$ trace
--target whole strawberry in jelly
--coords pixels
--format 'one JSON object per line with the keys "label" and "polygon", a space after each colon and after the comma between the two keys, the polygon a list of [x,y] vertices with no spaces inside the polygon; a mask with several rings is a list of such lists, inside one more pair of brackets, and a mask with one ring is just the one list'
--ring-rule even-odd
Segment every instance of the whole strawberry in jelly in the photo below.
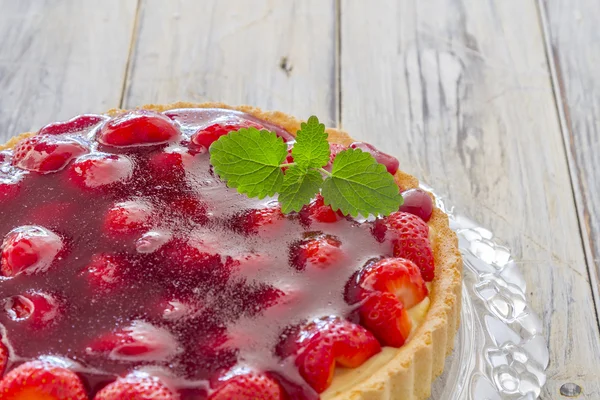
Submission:
{"label": "whole strawberry in jelly", "polygon": [[402,192],[402,194],[404,201],[402,206],[400,206],[399,211],[411,213],[418,216],[426,222],[429,221],[433,211],[433,203],[432,199],[428,193],[420,189],[412,189]]}
{"label": "whole strawberry in jelly", "polygon": [[44,134],[53,135],[72,134],[86,130],[109,118],[101,115],[87,114],[83,114],[75,117],[67,121],[57,122],[52,123],[45,126],[37,133],[40,135]]}
{"label": "whole strawberry in jelly", "polygon": [[24,226],[15,229],[8,233],[2,244],[1,267],[2,274],[8,277],[12,277],[21,273],[32,274],[40,273],[44,272],[50,268],[64,246],[62,239],[55,233],[45,228],[38,226]]}
{"label": "whole strawberry in jelly", "polygon": [[210,145],[221,137],[233,131],[236,131],[242,128],[246,128],[253,127],[259,129],[264,129],[263,126],[252,121],[237,117],[233,116],[221,119],[217,122],[198,130],[191,138],[193,143],[199,145],[203,146],[208,149]]}
{"label": "whole strawberry in jelly", "polygon": [[108,121],[101,129],[98,134],[98,141],[106,145],[122,147],[157,144],[169,142],[179,136],[179,131],[173,122],[165,115],[147,110],[135,110],[120,115]]}
{"label": "whole strawberry in jelly", "polygon": [[77,157],[90,152],[86,146],[75,139],[70,137],[47,135],[37,135],[22,140],[15,145],[12,161],[12,165],[28,171],[43,173],[49,173],[59,171],[66,167],[70,161]]}

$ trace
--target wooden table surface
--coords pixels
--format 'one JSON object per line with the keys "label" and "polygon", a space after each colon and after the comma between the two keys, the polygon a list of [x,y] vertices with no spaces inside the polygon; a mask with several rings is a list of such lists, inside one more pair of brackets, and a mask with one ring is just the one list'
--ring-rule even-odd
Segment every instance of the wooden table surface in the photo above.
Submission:
{"label": "wooden table surface", "polygon": [[222,100],[231,104],[250,104],[284,111],[305,118],[314,113],[331,126],[343,127],[356,138],[368,141],[400,158],[401,167],[452,198],[462,212],[488,227],[512,249],[527,280],[531,305],[542,317],[551,352],[548,381],[541,398],[560,399],[560,386],[571,381],[583,387],[581,398],[600,399],[600,333],[599,329],[600,213],[600,0],[311,0],[190,0],[186,1],[146,0],[0,0],[0,143],[18,133],[84,112],[100,112],[113,107],[130,107],[155,102]]}

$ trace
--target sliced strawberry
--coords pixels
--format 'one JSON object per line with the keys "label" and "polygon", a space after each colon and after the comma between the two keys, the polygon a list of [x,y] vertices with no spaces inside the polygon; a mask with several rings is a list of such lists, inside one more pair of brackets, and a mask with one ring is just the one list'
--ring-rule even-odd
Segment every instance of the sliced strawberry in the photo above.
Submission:
{"label": "sliced strawberry", "polygon": [[104,224],[104,231],[113,236],[130,235],[142,232],[151,226],[152,211],[150,206],[144,202],[134,201],[125,201],[114,205],[108,212],[105,217]]}
{"label": "sliced strawberry", "polygon": [[70,181],[80,188],[86,190],[93,190],[103,188],[118,183],[123,183],[130,179],[133,173],[134,166],[130,159],[124,156],[103,154],[94,154],[79,158],[77,161],[70,165],[68,172]]}
{"label": "sliced strawberry", "polygon": [[173,335],[164,329],[156,327],[146,322],[137,320],[128,326],[103,335],[92,341],[86,349],[86,352],[91,355],[101,355],[115,360],[126,361],[168,361],[179,352],[179,344]]}
{"label": "sliced strawberry", "polygon": [[106,145],[123,147],[139,145],[156,144],[168,142],[179,136],[179,131],[173,122],[167,117],[162,114],[146,110],[135,110],[120,115],[107,122],[98,133],[98,141]]}
{"label": "sliced strawberry", "polygon": [[360,284],[363,289],[369,292],[375,291],[392,293],[402,302],[405,308],[409,309],[422,301],[428,294],[428,290],[418,267],[412,262],[406,259],[398,258],[387,258],[368,266],[361,274],[360,280]]}
{"label": "sliced strawberry", "polygon": [[209,395],[208,400],[283,400],[286,398],[284,391],[277,381],[268,375],[263,373],[250,372],[239,375],[225,376],[217,385],[214,391]]}
{"label": "sliced strawberry", "polygon": [[399,161],[394,157],[380,151],[375,147],[369,143],[359,142],[355,142],[350,145],[350,148],[355,149],[359,149],[365,152],[369,153],[374,157],[377,162],[384,165],[389,173],[393,175],[398,171],[399,165]]}
{"label": "sliced strawberry", "polygon": [[402,303],[394,294],[382,292],[371,292],[363,301],[359,309],[362,325],[375,335],[381,344],[385,346],[400,347],[403,345],[410,334],[412,326],[411,320]]}
{"label": "sliced strawberry", "polygon": [[338,221],[343,218],[342,214],[333,210],[330,205],[325,205],[323,197],[319,194],[308,205],[304,206],[300,212],[300,216],[304,222],[310,223],[310,221],[315,221],[325,223],[333,223]]}
{"label": "sliced strawberry", "polygon": [[37,135],[25,139],[18,142],[14,149],[14,155],[12,159],[12,164],[17,167],[25,170],[43,173],[47,173],[59,171],[66,167],[71,160],[89,152],[89,149],[79,142],[74,139],[60,136],[42,135]]}
{"label": "sliced strawberry", "polygon": [[250,210],[234,218],[234,228],[248,235],[262,233],[268,231],[276,231],[282,224],[285,218],[279,205],[273,207],[268,207]]}
{"label": "sliced strawberry", "polygon": [[87,281],[89,286],[93,292],[100,293],[109,293],[125,286],[125,273],[129,267],[128,262],[121,256],[109,254],[97,254],[93,256],[91,261],[81,274]]}
{"label": "sliced strawberry", "polygon": [[119,378],[99,391],[93,400],[175,400],[179,398],[170,388],[157,377],[139,374],[131,374],[127,376]]}
{"label": "sliced strawberry", "polygon": [[194,144],[200,145],[209,148],[211,144],[217,140],[222,136],[226,135],[231,132],[244,128],[254,127],[258,129],[264,129],[263,125],[235,116],[234,116],[221,119],[216,123],[200,129],[193,135],[191,139]]}
{"label": "sliced strawberry", "polygon": [[405,258],[413,262],[418,266],[425,281],[429,282],[433,280],[435,271],[433,252],[431,246],[428,236],[429,234],[429,227],[420,217],[406,212],[396,212],[387,217],[385,222],[389,228],[394,245],[393,253],[395,257]]}
{"label": "sliced strawberry", "polygon": [[21,365],[8,373],[0,383],[0,392],[4,400],[63,400],[67,399],[74,400],[87,400],[88,398],[84,387],[78,376],[73,372],[67,369],[46,362],[38,361],[32,361]]}
{"label": "sliced strawberry", "polygon": [[29,292],[22,295],[14,296],[6,300],[5,304],[5,308],[10,318],[16,321],[21,321],[27,324],[27,326],[35,330],[44,329],[56,323],[63,314],[60,301],[54,295],[44,292]]}
{"label": "sliced strawberry", "polygon": [[45,228],[38,226],[24,226],[15,229],[8,233],[2,245],[1,270],[4,276],[12,277],[21,273],[32,274],[42,273],[49,269],[53,264],[55,260],[64,248],[63,240],[53,232]]}
{"label": "sliced strawberry", "polygon": [[0,343],[0,378],[4,374],[7,364],[8,364],[9,354],[7,347],[1,342]]}
{"label": "sliced strawberry", "polygon": [[109,118],[101,115],[85,114],[74,117],[67,121],[55,122],[45,126],[38,132],[38,135],[46,134],[51,135],[71,134],[85,130],[94,126]]}
{"label": "sliced strawberry", "polygon": [[344,258],[341,248],[342,243],[334,236],[330,235],[320,234],[318,236],[306,239],[292,245],[290,252],[290,262],[297,270],[303,270],[308,266],[312,268],[323,269],[327,268],[337,263]]}
{"label": "sliced strawberry", "polygon": [[333,374],[336,363],[344,367],[355,368],[361,365],[371,357],[381,351],[380,344],[374,336],[363,327],[337,317],[327,317],[310,323],[301,329],[298,336],[298,354],[296,361],[300,373],[310,386],[319,394],[329,387],[333,378]]}

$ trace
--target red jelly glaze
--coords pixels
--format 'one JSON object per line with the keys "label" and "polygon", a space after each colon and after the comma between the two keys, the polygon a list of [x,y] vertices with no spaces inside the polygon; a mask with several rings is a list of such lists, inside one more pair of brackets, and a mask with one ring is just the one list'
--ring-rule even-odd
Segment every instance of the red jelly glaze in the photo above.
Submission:
{"label": "red jelly glaze", "polygon": [[[7,335],[1,339],[11,350],[7,371],[14,370],[20,362],[50,355],[63,359],[81,378],[90,398],[117,378],[138,370],[147,371],[183,399],[204,399],[229,390],[265,394],[291,399],[316,399],[319,395],[299,376],[297,367],[275,352],[283,333],[324,317],[350,318],[358,307],[344,298],[345,286],[372,258],[393,256],[393,241],[373,234],[375,224],[341,217],[318,201],[302,213],[282,215],[274,199],[252,200],[227,187],[212,171],[208,152],[190,140],[191,136],[225,118],[240,118],[271,129],[291,144],[294,138],[283,129],[238,111],[219,109],[181,109],[159,114],[139,110],[108,121],[102,116],[84,116],[45,127],[40,137],[75,144],[85,151],[63,157],[50,173],[38,174],[16,160],[12,151],[3,152],[0,162],[0,235],[5,242],[2,251],[11,251],[10,231],[32,229],[46,239],[37,244],[22,243],[22,253],[8,254],[0,276],[0,323]],[[273,382],[266,390],[243,383],[243,390],[225,382],[242,382],[238,376],[257,376],[256,382]],[[29,249],[43,248],[43,254],[28,254]]]}

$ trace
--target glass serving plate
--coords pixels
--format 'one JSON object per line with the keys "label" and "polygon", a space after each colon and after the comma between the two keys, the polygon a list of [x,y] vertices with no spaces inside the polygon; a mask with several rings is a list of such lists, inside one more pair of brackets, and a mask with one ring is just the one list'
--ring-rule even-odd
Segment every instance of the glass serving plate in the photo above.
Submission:
{"label": "glass serving plate", "polygon": [[[542,334],[542,323],[527,303],[525,281],[508,249],[495,242],[492,232],[456,212],[444,197],[436,195],[436,205],[449,215],[451,228],[457,232],[460,250],[463,256],[464,263],[461,320],[454,351],[446,360],[444,372],[433,384],[431,400],[490,400],[507,399],[532,400],[537,399],[546,380],[545,371],[550,360],[546,340]],[[424,189],[433,192],[431,188],[422,185]]]}

